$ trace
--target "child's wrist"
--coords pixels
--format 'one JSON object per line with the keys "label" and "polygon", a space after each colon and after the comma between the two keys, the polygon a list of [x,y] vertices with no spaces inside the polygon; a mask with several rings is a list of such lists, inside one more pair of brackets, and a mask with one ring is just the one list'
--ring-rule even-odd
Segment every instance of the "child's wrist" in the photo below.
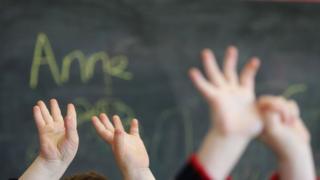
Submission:
{"label": "child's wrist", "polygon": [[230,172],[244,151],[251,139],[246,137],[241,137],[233,135],[227,135],[218,133],[214,130],[210,130],[207,135],[202,145],[197,154],[200,162],[206,170],[211,177],[215,179],[223,179],[228,176]]}
{"label": "child's wrist", "polygon": [[123,172],[124,179],[127,180],[155,180],[155,179],[150,169],[151,168],[130,168],[126,170],[121,171]]}
{"label": "child's wrist", "polygon": [[303,157],[307,157],[312,156],[312,152],[310,144],[307,144],[299,145],[298,144],[294,146],[287,146],[286,150],[277,152],[277,156],[279,161],[284,163],[289,162],[296,161],[300,161],[306,158]]}
{"label": "child's wrist", "polygon": [[281,175],[283,179],[294,179],[292,178],[299,179],[315,179],[315,171],[313,159],[312,151],[310,146],[300,146],[302,147],[298,147],[289,153],[288,153],[284,156],[278,158],[279,167],[280,175]]}
{"label": "child's wrist", "polygon": [[206,141],[210,141],[207,143],[209,147],[210,146],[215,144],[219,144],[222,145],[218,147],[216,146],[212,146],[212,148],[217,149],[221,147],[222,148],[223,148],[232,144],[233,148],[229,148],[237,151],[239,150],[247,148],[246,147],[252,139],[253,138],[247,137],[243,137],[239,135],[229,134],[222,134],[217,131],[218,130],[212,129],[207,133],[205,140]]}
{"label": "child's wrist", "polygon": [[50,177],[50,179],[54,179],[58,178],[58,179],[63,175],[65,171],[68,167],[70,163],[58,160],[52,160],[52,161],[44,159],[43,157],[39,156],[38,156],[35,161],[36,165],[37,166],[42,169],[42,172]]}
{"label": "child's wrist", "polygon": [[31,179],[36,180],[43,180],[41,179],[53,180],[60,179],[64,173],[67,168],[69,164],[59,161],[49,161],[45,159],[40,156],[38,156],[33,162],[19,179],[22,180],[27,180]]}
{"label": "child's wrist", "polygon": [[275,153],[277,157],[278,161],[285,162],[292,161],[301,157],[308,156],[309,154],[312,155],[312,152],[310,143],[292,143],[286,142],[288,143],[282,143],[282,146],[274,149]]}
{"label": "child's wrist", "polygon": [[224,141],[233,141],[235,140],[240,142],[238,143],[247,143],[251,141],[251,140],[255,138],[253,137],[240,134],[236,134],[231,132],[232,133],[226,133],[226,132],[219,129],[211,128],[207,134],[208,137],[208,135],[216,137],[213,139],[220,139]]}

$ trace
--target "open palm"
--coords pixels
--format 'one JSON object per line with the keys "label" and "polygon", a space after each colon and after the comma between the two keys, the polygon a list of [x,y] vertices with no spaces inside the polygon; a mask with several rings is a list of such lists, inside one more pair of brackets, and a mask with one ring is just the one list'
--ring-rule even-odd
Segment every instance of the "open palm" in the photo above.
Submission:
{"label": "open palm", "polygon": [[256,58],[252,58],[249,63],[247,63],[241,73],[240,77],[238,77],[236,69],[237,65],[238,53],[236,48],[231,46],[227,49],[224,61],[224,65],[223,72],[220,70],[213,54],[209,49],[205,49],[202,53],[202,57],[205,71],[207,78],[196,68],[192,68],[190,71],[190,76],[194,84],[204,97],[209,104],[211,112],[212,112],[214,128],[219,132],[225,134],[233,134],[249,136],[255,136],[262,130],[262,125],[255,102],[254,84],[254,80],[259,64],[259,60]]}
{"label": "open palm", "polygon": [[68,105],[67,114],[65,121],[61,114],[59,106],[56,99],[50,100],[50,104],[51,114],[43,101],[39,101],[33,110],[36,123],[38,129],[40,142],[40,157],[48,161],[66,161],[71,162],[75,155],[78,149],[79,139],[76,127],[76,112],[74,106],[71,104]]}
{"label": "open palm", "polygon": [[95,115],[92,119],[95,128],[98,133],[102,139],[112,146],[112,149],[114,153],[120,168],[125,170],[132,169],[137,169],[137,168],[141,169],[149,167],[149,158],[146,149],[142,140],[139,134],[139,127],[137,119],[132,120],[130,129],[130,133],[125,132],[121,120],[118,116],[113,116],[112,121],[113,119],[113,125],[110,121],[106,114],[101,114],[98,119]]}

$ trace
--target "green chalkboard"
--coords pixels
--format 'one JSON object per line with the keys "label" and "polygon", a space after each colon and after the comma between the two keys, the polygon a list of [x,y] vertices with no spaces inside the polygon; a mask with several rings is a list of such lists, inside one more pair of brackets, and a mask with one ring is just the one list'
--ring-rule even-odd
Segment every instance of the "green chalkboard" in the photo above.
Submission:
{"label": "green chalkboard", "polygon": [[[262,68],[257,77],[257,94],[267,93],[282,94],[298,101],[301,106],[303,117],[313,136],[312,144],[317,168],[320,164],[320,144],[317,138],[320,134],[320,81],[318,80],[320,63],[320,4],[302,4],[255,2],[222,2],[207,0],[202,1],[160,0],[65,0],[61,1],[41,0],[20,1],[10,0],[1,0],[0,5],[0,154],[1,159],[0,170],[2,177],[18,177],[36,156],[38,149],[37,133],[32,116],[32,107],[38,99],[48,100],[53,97],[58,99],[64,108],[68,102],[76,103],[79,119],[80,147],[77,156],[65,175],[69,175],[80,171],[95,170],[113,179],[120,179],[120,175],[110,149],[96,134],[90,122],[90,117],[101,112],[112,114],[119,113],[127,124],[132,117],[136,117],[141,121],[143,138],[146,144],[151,160],[151,168],[158,179],[171,179],[183,164],[188,156],[198,148],[209,124],[207,106],[188,79],[187,70],[192,66],[200,66],[199,53],[202,48],[213,48],[221,63],[224,49],[231,43],[240,48],[240,67],[251,56],[259,56],[262,60]],[[272,153],[259,142],[254,142],[250,146],[233,173],[236,179],[264,179],[276,166]]]}

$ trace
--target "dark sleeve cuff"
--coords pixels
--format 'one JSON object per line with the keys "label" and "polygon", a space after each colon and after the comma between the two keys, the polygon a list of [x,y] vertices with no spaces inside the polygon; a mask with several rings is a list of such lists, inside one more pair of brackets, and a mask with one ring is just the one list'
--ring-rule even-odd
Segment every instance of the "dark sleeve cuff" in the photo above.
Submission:
{"label": "dark sleeve cuff", "polygon": [[271,176],[270,175],[270,180],[280,180],[280,176],[278,172],[273,172]]}
{"label": "dark sleeve cuff", "polygon": [[190,164],[193,168],[199,175],[200,176],[201,176],[203,180],[208,180],[212,179],[207,173],[202,165],[199,161],[196,155],[194,153],[190,158],[188,164]]}
{"label": "dark sleeve cuff", "polygon": [[[176,180],[213,180],[206,171],[205,169],[199,161],[196,155],[194,153],[189,159],[187,163],[179,173],[176,177]],[[233,179],[229,176],[225,179],[227,180],[231,180]]]}

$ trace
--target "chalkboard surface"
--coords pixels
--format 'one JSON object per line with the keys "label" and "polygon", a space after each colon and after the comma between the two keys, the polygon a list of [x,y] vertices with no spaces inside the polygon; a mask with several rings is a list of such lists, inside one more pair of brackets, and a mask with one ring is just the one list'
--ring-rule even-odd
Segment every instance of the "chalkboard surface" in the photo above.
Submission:
{"label": "chalkboard surface", "polygon": [[[319,171],[320,155],[320,83],[319,79],[320,55],[320,6],[315,4],[300,4],[253,2],[240,2],[224,3],[207,0],[203,1],[159,0],[146,1],[138,0],[65,0],[61,1],[41,0],[18,1],[10,0],[1,0],[0,5],[0,154],[1,159],[0,170],[1,177],[17,177],[23,172],[36,156],[38,149],[38,140],[31,110],[36,101],[40,99],[48,100],[52,97],[56,97],[65,109],[67,102],[74,102],[78,108],[80,139],[80,146],[77,156],[65,175],[69,175],[81,171],[95,170],[113,179],[121,179],[110,149],[97,136],[90,122],[90,117],[102,111],[110,114],[119,113],[128,122],[130,118],[137,117],[141,121],[143,137],[151,159],[151,168],[158,179],[171,179],[183,164],[188,156],[198,148],[209,124],[207,106],[192,85],[187,75],[187,70],[192,66],[200,67],[199,54],[201,49],[206,47],[214,49],[221,64],[224,49],[231,43],[240,48],[240,67],[251,56],[259,56],[262,60],[262,68],[257,77],[257,94],[267,93],[283,94],[298,101],[301,106],[303,117],[313,136],[312,144],[316,163]],[[276,163],[270,151],[259,142],[253,142],[232,174],[237,179],[264,179],[276,167]]]}

